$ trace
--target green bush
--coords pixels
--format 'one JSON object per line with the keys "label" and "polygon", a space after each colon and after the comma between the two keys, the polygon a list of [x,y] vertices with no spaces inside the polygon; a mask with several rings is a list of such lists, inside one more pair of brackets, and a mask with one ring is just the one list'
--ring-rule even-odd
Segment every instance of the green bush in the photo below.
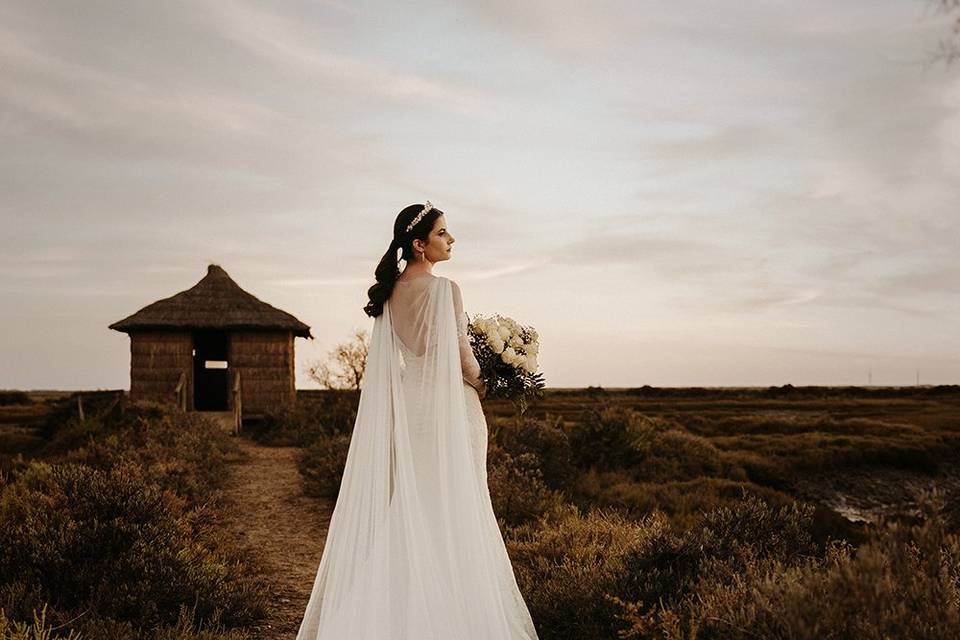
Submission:
{"label": "green bush", "polygon": [[637,522],[618,513],[593,510],[584,515],[575,506],[569,505],[540,520],[511,530],[506,540],[517,580],[541,640],[604,640],[616,637],[615,631],[622,624],[614,617],[621,610],[615,603],[606,599],[605,594],[622,592],[626,576],[623,561],[628,552],[635,547],[647,544],[647,539],[662,536],[670,525],[662,514],[654,514]]}
{"label": "green bush", "polygon": [[621,601],[622,618],[631,621],[621,637],[711,640],[746,640],[754,638],[809,640],[824,638],[855,638],[867,640],[943,640],[960,637],[960,538],[946,530],[941,515],[927,504],[925,522],[915,527],[891,522],[880,527],[873,537],[854,553],[846,543],[831,543],[822,557],[790,553],[790,547],[775,544],[768,554],[741,554],[742,562],[719,571],[708,569],[698,579],[694,592],[677,604],[643,614],[640,607]]}
{"label": "green bush", "polygon": [[579,467],[604,469],[628,467],[643,459],[649,450],[657,425],[654,421],[639,413],[625,407],[614,406],[598,409],[590,409],[585,412],[580,422],[574,425],[569,435],[574,461]]}
{"label": "green bush", "polygon": [[251,560],[228,545],[215,528],[207,509],[185,510],[183,499],[151,482],[140,466],[129,462],[118,463],[106,471],[79,464],[52,464],[33,462],[15,482],[6,486],[0,494],[0,607],[23,621],[45,602],[59,611],[89,611],[120,622],[128,621],[147,628],[177,623],[182,605],[192,607],[195,624],[215,618],[232,627],[245,625],[265,615],[266,596],[248,564]]}
{"label": "green bush", "polygon": [[38,614],[35,610],[31,623],[12,621],[7,618],[4,611],[0,608],[0,640],[81,640],[84,636],[71,631],[64,635],[55,633],[51,625],[47,623],[46,618],[47,607],[43,607]]}
{"label": "green bush", "polygon": [[796,503],[775,507],[752,495],[729,506],[720,506],[705,513],[695,527],[680,530],[659,510],[636,521],[617,511],[590,510],[585,516],[572,506],[508,532],[508,546],[520,586],[543,640],[578,638],[585,640],[614,638],[628,620],[633,628],[652,617],[662,623],[673,609],[696,595],[705,575],[720,585],[734,582],[739,574],[758,561],[775,560],[792,567],[819,551],[810,534],[812,507]]}
{"label": "green bush", "polygon": [[746,473],[739,467],[728,464],[722,453],[706,439],[678,429],[670,429],[653,433],[641,458],[637,460],[631,469],[632,474],[635,479],[648,482],[659,482],[675,480],[686,480],[701,477],[731,477],[738,480],[746,480]]}
{"label": "green bush", "polygon": [[304,451],[300,459],[299,468],[304,480],[304,492],[308,495],[332,499],[337,499],[351,439],[351,435],[330,435],[319,437]]}
{"label": "green bush", "polygon": [[580,468],[604,471],[619,469],[629,469],[634,480],[645,482],[659,482],[685,480],[701,477],[724,477],[736,480],[747,480],[745,469],[719,449],[708,439],[688,432],[677,422],[664,418],[648,416],[622,406],[613,406],[597,410],[587,411],[583,420],[572,428],[569,438],[575,461]]}
{"label": "green bush", "polygon": [[122,463],[135,463],[141,466],[149,479],[187,499],[191,505],[206,501],[213,490],[220,487],[226,476],[226,463],[239,454],[236,441],[216,423],[200,413],[186,412],[148,402],[138,402],[129,404],[122,416],[91,418],[84,421],[73,419],[57,433],[43,451],[48,458],[78,463],[105,470]]}
{"label": "green bush", "polygon": [[511,455],[534,454],[538,460],[538,466],[545,484],[552,489],[567,490],[576,477],[577,470],[573,463],[573,457],[569,439],[563,428],[563,420],[539,420],[526,418],[517,426],[514,420],[509,420],[497,425],[492,431],[496,434],[495,442]]}
{"label": "green bush", "polygon": [[774,507],[753,495],[731,506],[721,506],[705,514],[699,526],[681,531],[666,531],[663,535],[651,538],[646,545],[635,547],[624,556],[623,564],[626,580],[621,591],[610,596],[621,607],[620,618],[631,621],[624,637],[677,637],[675,625],[687,607],[696,608],[706,586],[735,584],[747,570],[761,563],[771,563],[781,567],[797,567],[819,552],[810,533],[813,510],[811,506],[798,503]]}
{"label": "green bush", "polygon": [[253,640],[258,637],[243,629],[231,629],[223,626],[216,616],[196,626],[193,621],[196,615],[187,607],[183,606],[176,624],[152,629],[142,629],[129,622],[120,622],[113,619],[92,615],[86,615],[80,618],[76,625],[82,638],[103,640]]}
{"label": "green bush", "polygon": [[487,465],[488,487],[490,492],[493,509],[502,527],[516,526],[535,519],[560,507],[563,503],[563,494],[548,487],[543,478],[540,459],[533,453],[512,454],[493,443],[488,450]]}
{"label": "green bush", "polygon": [[637,482],[629,472],[623,470],[602,472],[591,469],[577,476],[573,492],[574,502],[584,509],[594,506],[622,509],[634,517],[646,515],[656,510],[664,512],[675,525],[682,527],[694,526],[699,521],[703,513],[723,505],[730,505],[738,502],[748,495],[754,495],[762,498],[769,503],[780,506],[793,502],[793,498],[786,494],[748,482],[718,478],[701,477],[688,480],[653,482]]}
{"label": "green bush", "polygon": [[23,405],[28,405],[34,403],[28,394],[22,391],[15,391],[0,391],[0,406]]}
{"label": "green bush", "polygon": [[262,420],[245,428],[257,442],[271,445],[307,447],[320,438],[324,437],[351,434],[356,420],[359,397],[358,392],[349,390],[319,390],[317,391],[300,391],[294,405],[273,410],[266,413]]}
{"label": "green bush", "polygon": [[791,491],[794,480],[794,476],[789,466],[776,459],[771,459],[749,451],[735,451],[723,451],[723,457],[726,465],[731,469],[742,469],[744,475],[750,482],[782,491]]}

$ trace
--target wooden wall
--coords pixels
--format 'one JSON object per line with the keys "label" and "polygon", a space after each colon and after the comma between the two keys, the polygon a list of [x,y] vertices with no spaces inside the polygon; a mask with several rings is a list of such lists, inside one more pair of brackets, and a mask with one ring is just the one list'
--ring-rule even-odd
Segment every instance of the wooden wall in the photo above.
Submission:
{"label": "wooden wall", "polygon": [[[294,335],[289,331],[229,330],[229,369],[241,371],[243,415],[256,414],[294,404],[296,400],[295,382]],[[186,373],[188,410],[193,408],[193,350],[191,331],[172,331],[146,330],[131,333],[130,398],[175,403],[173,391],[182,372]]]}
{"label": "wooden wall", "polygon": [[229,369],[239,369],[241,373],[242,400],[244,415],[256,414],[290,405],[296,402],[294,355],[294,334],[289,331],[273,331],[235,330],[230,332]]}
{"label": "wooden wall", "polygon": [[174,389],[182,372],[187,374],[188,407],[192,406],[192,340],[190,332],[164,331],[139,331],[131,333],[130,399],[144,399],[175,403]]}

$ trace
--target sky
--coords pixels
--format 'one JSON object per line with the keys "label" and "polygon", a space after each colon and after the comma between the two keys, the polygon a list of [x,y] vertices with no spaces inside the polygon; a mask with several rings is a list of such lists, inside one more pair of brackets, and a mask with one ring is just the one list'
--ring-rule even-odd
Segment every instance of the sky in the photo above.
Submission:
{"label": "sky", "polygon": [[518,0],[382,2],[217,0],[44,2],[1,0],[0,16],[0,388],[45,389],[129,388],[129,338],[107,325],[201,280],[209,263],[220,264],[243,289],[307,322],[317,339],[296,341],[297,387],[313,388],[305,367],[373,321],[362,312],[375,267],[391,241],[393,220],[402,207],[428,199],[441,210],[456,241],[452,257],[433,270],[460,283],[467,313],[500,313],[537,328],[541,338],[540,364],[548,386],[730,386],[960,383],[960,66],[929,63],[950,24],[930,0],[764,0],[759,2]]}

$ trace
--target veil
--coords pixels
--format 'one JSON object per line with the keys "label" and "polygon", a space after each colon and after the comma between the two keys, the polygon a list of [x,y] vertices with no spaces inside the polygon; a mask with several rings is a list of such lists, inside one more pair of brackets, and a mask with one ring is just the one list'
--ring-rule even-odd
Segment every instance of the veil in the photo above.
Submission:
{"label": "veil", "polygon": [[[517,587],[485,485],[475,473],[461,368],[451,280],[432,276],[415,317],[393,308],[389,299],[375,319],[354,429],[321,560],[297,640],[526,640],[537,637]],[[416,336],[415,344],[404,344],[395,327],[405,322],[410,329],[402,334]]]}

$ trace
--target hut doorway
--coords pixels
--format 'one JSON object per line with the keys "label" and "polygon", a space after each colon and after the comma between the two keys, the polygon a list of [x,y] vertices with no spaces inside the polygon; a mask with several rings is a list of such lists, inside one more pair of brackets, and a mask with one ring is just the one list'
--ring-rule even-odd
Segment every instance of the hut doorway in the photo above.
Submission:
{"label": "hut doorway", "polygon": [[198,411],[228,411],[229,371],[228,355],[229,351],[227,331],[194,331],[193,339],[194,409]]}

